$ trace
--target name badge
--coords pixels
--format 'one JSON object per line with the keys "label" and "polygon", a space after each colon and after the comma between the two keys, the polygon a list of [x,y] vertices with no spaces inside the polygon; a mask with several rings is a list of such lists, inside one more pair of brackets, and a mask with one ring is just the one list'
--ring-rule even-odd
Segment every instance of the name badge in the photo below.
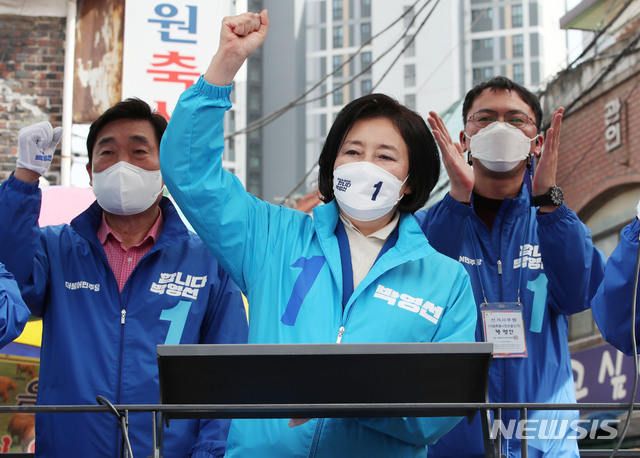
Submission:
{"label": "name badge", "polygon": [[523,318],[523,313],[522,304],[518,303],[484,303],[479,306],[482,313],[483,327],[485,341],[494,344],[494,352],[493,356],[496,358],[512,358],[527,357],[527,352]]}

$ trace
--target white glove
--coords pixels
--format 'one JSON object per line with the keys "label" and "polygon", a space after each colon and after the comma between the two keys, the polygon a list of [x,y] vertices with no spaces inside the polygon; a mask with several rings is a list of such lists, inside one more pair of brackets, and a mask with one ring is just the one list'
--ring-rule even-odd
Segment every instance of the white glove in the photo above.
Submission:
{"label": "white glove", "polygon": [[637,217],[640,221],[640,200],[639,202],[636,209],[637,211]]}
{"label": "white glove", "polygon": [[18,137],[18,156],[17,167],[31,170],[43,176],[50,166],[56,148],[62,137],[62,127],[53,128],[49,122],[41,122],[20,129]]}

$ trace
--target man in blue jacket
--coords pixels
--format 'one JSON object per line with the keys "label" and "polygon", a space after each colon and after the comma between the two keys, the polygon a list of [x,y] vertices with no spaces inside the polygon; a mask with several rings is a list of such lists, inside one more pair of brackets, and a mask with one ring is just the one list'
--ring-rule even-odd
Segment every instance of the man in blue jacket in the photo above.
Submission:
{"label": "man in blue jacket", "polygon": [[[606,262],[604,278],[592,303],[592,307],[594,318],[605,340],[626,354],[632,356],[634,351],[631,328],[632,308],[638,256],[640,233],[640,202],[638,208],[638,216],[621,231],[620,241]],[[636,308],[635,327],[636,345],[640,344],[639,332],[640,324],[640,314]],[[640,302],[636,297],[636,304]]]}
{"label": "man in blue jacket", "polygon": [[2,348],[21,334],[30,316],[30,313],[21,296],[17,285],[11,273],[7,272],[3,264],[0,262],[0,348]]}
{"label": "man in blue jacket", "polygon": [[[17,169],[0,188],[0,207],[4,209],[0,227],[0,258],[15,275],[31,313],[44,319],[38,405],[95,405],[98,394],[115,404],[158,404],[157,344],[246,343],[248,326],[240,292],[197,236],[186,229],[172,203],[162,195],[163,185],[159,164],[159,143],[168,122],[139,99],[128,99],[110,108],[91,125],[87,141],[89,163],[87,167],[97,201],[68,225],[37,227],[41,198],[38,179],[48,168],[62,131],[44,122],[20,130]],[[36,449],[39,455],[50,457],[89,456],[118,457],[122,435],[113,416],[107,413],[36,414]],[[219,457],[224,456],[229,420],[174,420],[164,432],[164,457]],[[134,456],[150,456],[153,452],[151,412],[129,413],[129,435]]]}
{"label": "man in blue jacket", "polygon": [[[525,88],[504,77],[496,77],[477,86],[467,94],[463,106],[464,131],[460,133],[460,143],[454,143],[440,118],[432,112],[429,121],[442,152],[443,161],[451,182],[451,189],[444,199],[429,210],[415,213],[432,246],[441,252],[463,263],[470,275],[478,312],[476,340],[494,342],[494,360],[490,370],[489,401],[503,403],[568,403],[575,402],[574,384],[568,345],[568,316],[587,309],[603,275],[603,256],[593,245],[589,231],[563,203],[563,194],[556,185],[558,147],[563,108],[555,112],[545,138],[540,134],[542,111],[537,97]],[[527,429],[528,456],[578,457],[577,433],[565,425],[577,419],[577,411],[529,411]],[[471,427],[462,421],[429,450],[429,457],[459,456],[472,457],[484,456],[480,424],[477,416]],[[522,427],[519,411],[505,410],[498,428],[504,426],[502,453],[509,457],[520,456],[521,442],[513,428]],[[530,188],[522,183],[526,173],[532,174],[532,157],[541,155],[543,143],[545,147]]]}

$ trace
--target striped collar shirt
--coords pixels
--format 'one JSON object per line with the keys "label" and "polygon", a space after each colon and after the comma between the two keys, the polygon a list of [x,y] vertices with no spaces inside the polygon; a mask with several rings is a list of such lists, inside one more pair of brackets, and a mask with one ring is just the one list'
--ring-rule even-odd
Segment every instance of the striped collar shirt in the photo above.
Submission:
{"label": "striped collar shirt", "polygon": [[148,253],[161,233],[163,224],[162,212],[160,210],[159,215],[154,224],[141,242],[134,246],[127,248],[123,243],[119,236],[108,226],[103,211],[102,221],[97,233],[97,236],[103,247],[108,261],[117,281],[120,293],[126,282],[138,263],[146,253]]}

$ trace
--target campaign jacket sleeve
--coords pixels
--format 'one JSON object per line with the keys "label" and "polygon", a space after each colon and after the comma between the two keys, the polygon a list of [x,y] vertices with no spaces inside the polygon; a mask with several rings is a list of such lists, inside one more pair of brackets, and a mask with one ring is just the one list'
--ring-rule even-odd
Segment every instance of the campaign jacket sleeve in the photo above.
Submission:
{"label": "campaign jacket sleeve", "polygon": [[0,262],[0,348],[11,342],[21,334],[30,316],[29,310],[23,301],[18,287],[12,275],[11,275]]}
{"label": "campaign jacket sleeve", "polygon": [[230,419],[204,419],[199,421],[199,434],[196,442],[189,452],[190,458],[220,458],[224,457],[226,450],[226,443],[231,421]]}
{"label": "campaign jacket sleeve", "polygon": [[548,279],[549,305],[559,314],[570,315],[588,309],[593,298],[603,278],[605,258],[601,251],[594,247],[589,229],[580,221],[575,213],[563,205],[550,214],[537,215],[539,244],[545,273]]}
{"label": "campaign jacket sleeve", "polygon": [[[605,340],[627,355],[633,355],[633,348],[631,334],[631,310],[633,295],[636,265],[638,257],[640,230],[640,223],[636,217],[634,220],[622,230],[620,241],[606,263],[604,278],[591,305],[594,318]],[[635,334],[640,336],[640,312],[636,307]],[[636,304],[640,304],[640,295],[636,295]]]}
{"label": "campaign jacket sleeve", "polygon": [[24,300],[33,315],[41,316],[45,294],[48,284],[48,262],[45,252],[42,233],[38,225],[41,202],[41,191],[37,183],[31,184],[16,179],[13,175],[0,186],[0,207],[3,211],[0,221],[0,260],[13,275],[20,289]]}
{"label": "campaign jacket sleeve", "polygon": [[465,222],[473,213],[471,207],[455,200],[447,193],[443,199],[428,210],[420,210],[414,214],[421,228],[432,246],[439,252],[458,261],[460,246],[460,241],[465,238],[468,229]]}
{"label": "campaign jacket sleeve", "polygon": [[261,272],[264,263],[269,261],[269,248],[281,235],[282,231],[299,230],[295,227],[281,227],[280,221],[291,221],[284,214],[290,215],[295,211],[264,202],[247,193],[238,178],[222,168],[222,156],[224,148],[223,127],[224,112],[231,107],[229,99],[231,86],[223,87],[213,86],[200,77],[197,83],[185,91],[181,96],[161,142],[160,159],[163,178],[171,194],[184,214],[195,230],[244,293],[251,284],[251,279]]}
{"label": "campaign jacket sleeve", "polygon": [[[455,281],[451,289],[451,303],[441,318],[438,329],[432,342],[474,342],[477,316],[475,303],[469,278],[463,266],[459,264]],[[363,418],[357,420],[362,424],[368,427],[406,442],[416,445],[429,445],[434,443],[442,436],[452,429],[463,417],[396,417],[392,418]]]}
{"label": "campaign jacket sleeve", "polygon": [[217,286],[212,289],[209,301],[209,306],[203,326],[200,344],[224,344],[247,343],[248,335],[248,323],[241,292],[222,267],[218,264],[216,282]]}
{"label": "campaign jacket sleeve", "polygon": [[[226,344],[247,343],[248,335],[248,324],[241,292],[222,268],[218,266],[216,282],[216,286],[212,288],[209,300],[209,305],[202,331],[201,344]],[[199,432],[198,437],[190,452],[192,458],[224,457],[226,444],[231,419],[204,419],[199,421]]]}

